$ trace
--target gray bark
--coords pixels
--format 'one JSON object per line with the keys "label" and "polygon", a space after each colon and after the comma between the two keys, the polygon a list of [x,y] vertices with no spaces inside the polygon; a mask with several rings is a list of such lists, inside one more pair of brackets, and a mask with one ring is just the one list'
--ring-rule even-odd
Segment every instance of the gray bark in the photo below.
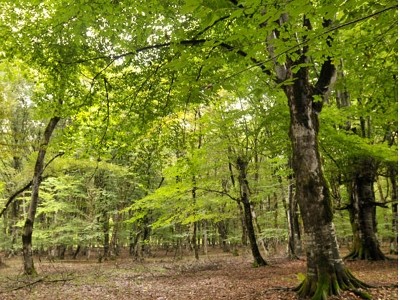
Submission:
{"label": "gray bark", "polygon": [[54,130],[60,120],[60,117],[52,117],[46,127],[42,141],[39,149],[38,154],[35,165],[33,177],[32,182],[32,191],[31,200],[23,229],[22,239],[23,249],[24,273],[28,275],[33,275],[37,273],[34,266],[32,248],[32,237],[33,229],[36,213],[37,208],[39,200],[39,192],[41,180],[41,176],[43,172],[45,156],[46,156],[47,148]]}

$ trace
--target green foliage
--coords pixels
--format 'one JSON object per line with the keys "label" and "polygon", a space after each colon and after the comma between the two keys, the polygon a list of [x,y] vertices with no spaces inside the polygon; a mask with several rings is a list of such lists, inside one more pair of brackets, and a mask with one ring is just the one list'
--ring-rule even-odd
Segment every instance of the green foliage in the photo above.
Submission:
{"label": "green foliage", "polygon": [[[240,195],[235,165],[238,157],[248,160],[247,178],[251,193],[251,199],[261,230],[260,238],[285,240],[287,223],[283,201],[291,170],[287,165],[291,156],[288,132],[290,117],[285,98],[274,79],[274,61],[282,63],[299,58],[299,49],[308,44],[309,62],[291,67],[293,74],[308,67],[311,80],[316,81],[324,57],[330,56],[344,76],[339,76],[330,99],[317,99],[325,104],[320,117],[320,144],[323,153],[324,167],[331,182],[350,170],[354,157],[372,157],[378,161],[381,169],[397,163],[397,48],[396,13],[394,9],[366,18],[393,4],[391,0],[377,3],[356,0],[312,3],[302,0],[280,3],[269,1],[217,1],[213,0],[157,1],[45,1],[1,1],[3,49],[0,54],[0,103],[4,109],[0,112],[2,164],[0,191],[2,202],[23,183],[30,181],[42,128],[50,116],[59,115],[62,121],[48,149],[48,160],[61,150],[66,154],[52,162],[45,170],[34,236],[37,245],[76,244],[98,244],[102,237],[101,224],[118,212],[124,222],[119,233],[126,244],[133,227],[139,230],[150,225],[156,237],[170,241],[187,236],[191,225],[205,221],[213,225],[221,221],[232,222],[228,240],[234,243],[239,241],[240,232],[237,202]],[[9,236],[13,225],[20,229],[23,223],[22,209],[28,206],[29,192],[18,198],[18,217],[8,213],[1,225]],[[339,236],[347,238],[350,234],[347,213],[335,215],[336,226]],[[389,215],[378,209],[379,232],[388,237]],[[338,93],[348,91],[348,105],[338,105]],[[276,21],[284,12],[290,19],[281,28]],[[334,20],[333,27],[324,28],[322,18]],[[362,134],[362,120],[368,120],[368,134]],[[303,26],[304,15],[310,20],[312,31]],[[267,39],[274,30],[279,30],[279,39]],[[326,43],[327,33],[334,37],[331,46]],[[267,51],[266,40],[274,50],[274,57]],[[10,239],[1,242],[11,248]],[[287,80],[280,84],[288,85],[294,82]],[[344,202],[348,200],[341,186]],[[111,231],[118,225],[111,222]]]}

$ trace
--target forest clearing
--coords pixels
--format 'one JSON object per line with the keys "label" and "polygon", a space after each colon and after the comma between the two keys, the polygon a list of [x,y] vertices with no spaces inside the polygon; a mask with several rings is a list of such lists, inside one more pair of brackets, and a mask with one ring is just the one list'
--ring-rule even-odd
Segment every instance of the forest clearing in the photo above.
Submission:
{"label": "forest clearing", "polygon": [[[50,261],[44,257],[37,265],[40,275],[36,277],[22,276],[21,258],[15,257],[7,261],[7,267],[1,267],[0,284],[0,298],[4,300],[15,300],[19,299],[34,300],[38,299],[79,300],[111,299],[120,300],[128,299],[147,300],[206,300],[213,299],[282,300],[299,299],[292,288],[299,284],[299,275],[305,271],[305,259],[291,260],[281,256],[268,256],[269,266],[253,268],[250,252],[245,250],[238,256],[213,250],[206,256],[202,256],[198,261],[191,256],[185,256],[182,260],[177,260],[160,252],[157,256],[140,261],[127,257],[99,263],[94,260],[77,259],[79,260]],[[374,287],[367,291],[375,300],[398,300],[398,288],[397,255],[389,260],[376,262],[360,261],[352,261],[345,263],[357,276]],[[330,299],[361,300],[353,292],[346,292],[339,297],[331,296]]]}

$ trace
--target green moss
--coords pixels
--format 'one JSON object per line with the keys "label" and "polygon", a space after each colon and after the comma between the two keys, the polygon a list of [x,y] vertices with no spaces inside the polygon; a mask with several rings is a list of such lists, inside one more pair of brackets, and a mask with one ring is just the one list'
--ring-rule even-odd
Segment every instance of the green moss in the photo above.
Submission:
{"label": "green moss", "polygon": [[329,296],[333,295],[337,296],[341,294],[339,293],[344,290],[349,290],[356,294],[364,299],[371,299],[371,296],[367,293],[363,291],[358,290],[358,288],[366,288],[370,286],[360,281],[353,276],[347,269],[342,272],[338,272],[331,274],[326,272],[319,275],[318,280],[312,280],[308,277],[305,278],[298,287],[294,289],[298,294],[300,298],[310,298],[310,296],[312,300],[327,300]]}

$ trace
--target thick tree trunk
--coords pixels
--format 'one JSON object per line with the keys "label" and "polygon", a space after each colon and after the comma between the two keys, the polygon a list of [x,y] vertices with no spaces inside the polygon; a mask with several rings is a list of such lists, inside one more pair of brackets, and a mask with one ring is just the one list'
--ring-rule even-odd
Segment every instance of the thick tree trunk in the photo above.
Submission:
{"label": "thick tree trunk", "polygon": [[313,103],[313,89],[309,83],[307,69],[301,67],[292,85],[286,86],[284,89],[287,96],[291,114],[290,133],[293,155],[293,166],[296,183],[296,198],[299,205],[304,227],[304,233],[303,240],[306,248],[307,262],[307,271],[305,280],[300,284],[297,290],[301,298],[326,299],[328,295],[338,295],[342,289],[349,289],[365,286],[361,282],[354,278],[344,265],[339,253],[333,222],[333,216],[328,187],[323,174],[318,145],[318,114],[322,107],[322,103]]}
{"label": "thick tree trunk", "polygon": [[32,191],[31,200],[23,229],[22,239],[24,268],[24,273],[27,275],[33,275],[37,273],[34,266],[32,248],[32,236],[35,217],[38,204],[39,200],[39,191],[44,164],[45,156],[47,151],[47,147],[50,141],[52,134],[60,119],[59,117],[52,117],[46,127],[43,138],[42,142],[39,149],[38,154],[35,165],[33,177],[32,182]]}
{"label": "thick tree trunk", "polygon": [[351,181],[350,192],[350,199],[351,201],[349,210],[353,233],[353,249],[350,254],[345,257],[351,259],[372,260],[384,260],[385,256],[380,249],[378,240],[376,236],[376,212],[375,197],[373,187],[376,171],[376,167],[374,161],[370,158],[360,158],[354,167],[355,171]]}
{"label": "thick tree trunk", "polygon": [[253,219],[251,209],[251,205],[249,197],[250,193],[248,185],[247,176],[247,165],[248,165],[247,161],[241,158],[237,158],[237,167],[239,171],[238,181],[239,181],[241,197],[241,201],[243,205],[244,211],[244,218],[249,240],[252,253],[254,260],[254,265],[258,267],[259,266],[263,266],[267,265],[267,264],[261,255],[257,243],[257,241],[253,224]]}

